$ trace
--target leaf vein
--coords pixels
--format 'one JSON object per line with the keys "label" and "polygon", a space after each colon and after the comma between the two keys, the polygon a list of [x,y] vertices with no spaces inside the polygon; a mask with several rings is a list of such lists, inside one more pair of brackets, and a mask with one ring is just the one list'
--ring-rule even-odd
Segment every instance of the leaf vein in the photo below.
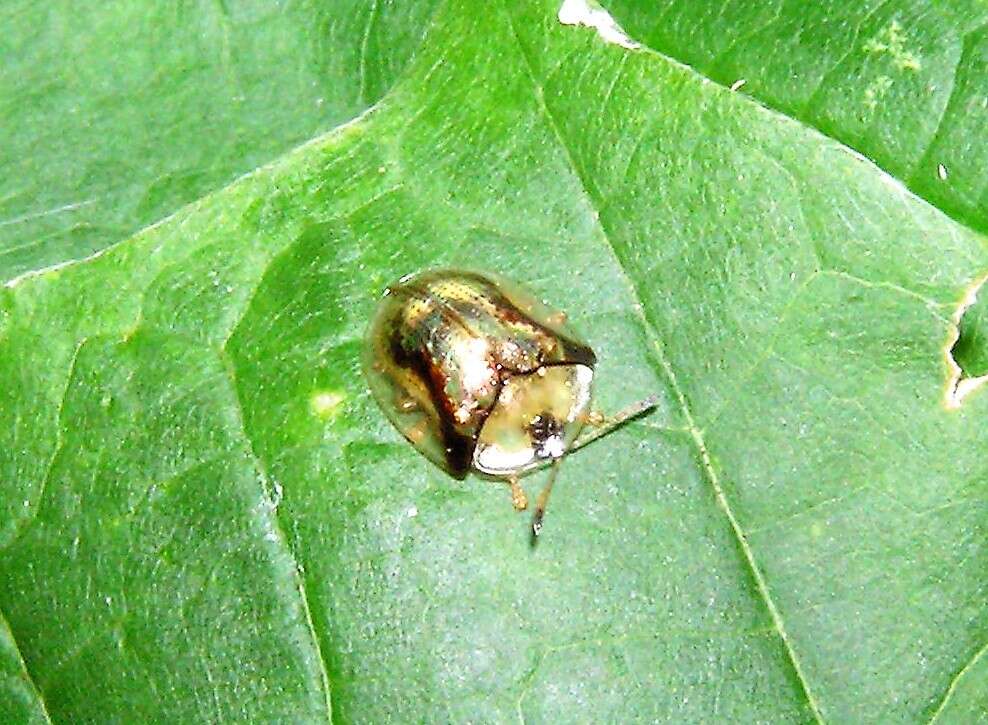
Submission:
{"label": "leaf vein", "polygon": [[2,610],[0,610],[0,624],[7,632],[13,646],[26,681],[35,695],[45,721],[51,725],[52,721],[49,711],[42,692],[35,679],[30,672],[19,645],[6,617]]}
{"label": "leaf vein", "polygon": [[933,725],[939,718],[945,709],[960,682],[983,657],[988,653],[988,642],[986,642],[962,668],[957,673],[951,681],[942,699],[929,720],[928,725]]}
{"label": "leaf vein", "polygon": [[910,172],[911,179],[916,178],[925,167],[931,171],[936,168],[931,157],[943,137],[944,125],[951,110],[957,107],[960,100],[959,95],[961,90],[958,80],[961,66],[971,49],[968,44],[970,37],[980,29],[975,28],[962,37],[956,61],[952,70],[950,81],[950,91],[940,110],[939,116],[933,132],[923,154],[919,156],[915,165]]}
{"label": "leaf vein", "polygon": [[689,405],[666,356],[659,335],[647,316],[638,287],[625,268],[598,212],[599,203],[591,191],[592,185],[581,170],[564,139],[556,122],[544,99],[541,86],[534,75],[534,69],[514,26],[510,13],[506,14],[522,60],[532,84],[537,106],[576,179],[580,183],[587,205],[596,212],[597,226],[629,288],[636,298],[642,325],[653,341],[657,360],[679,405],[691,437],[700,455],[703,472],[714,490],[718,503],[725,513],[758,589],[784,647],[790,663],[810,708],[817,722],[824,722],[819,706],[810,688],[784,625],[781,615],[770,594],[763,574],[755,559],[754,554],[722,488],[701,430],[696,426]]}
{"label": "leaf vein", "polygon": [[367,103],[367,63],[370,38],[378,12],[378,0],[372,0],[371,6],[368,12],[368,17],[361,42],[359,65],[358,71],[359,77],[359,98],[362,103]]}
{"label": "leaf vein", "polygon": [[219,352],[230,382],[237,420],[251,459],[255,468],[262,476],[262,494],[267,499],[273,513],[271,518],[273,531],[291,559],[299,595],[299,601],[309,634],[319,663],[319,674],[325,702],[327,721],[332,723],[334,719],[331,698],[331,688],[328,670],[328,663],[322,649],[319,636],[316,630],[306,586],[304,570],[299,566],[298,558],[286,535],[283,527],[279,508],[272,503],[267,487],[268,477],[265,466],[255,451],[252,439],[248,433],[233,359],[224,348]]}
{"label": "leaf vein", "polygon": [[9,549],[21,538],[25,535],[37,519],[56,460],[64,445],[62,429],[62,415],[65,402],[75,371],[76,365],[81,350],[89,338],[83,337],[78,343],[70,359],[66,376],[65,384],[60,394],[55,414],[55,444],[46,465],[45,470],[40,482],[34,503],[29,509],[30,515],[22,519],[15,525],[13,533],[10,539],[7,543],[0,545],[0,551]]}

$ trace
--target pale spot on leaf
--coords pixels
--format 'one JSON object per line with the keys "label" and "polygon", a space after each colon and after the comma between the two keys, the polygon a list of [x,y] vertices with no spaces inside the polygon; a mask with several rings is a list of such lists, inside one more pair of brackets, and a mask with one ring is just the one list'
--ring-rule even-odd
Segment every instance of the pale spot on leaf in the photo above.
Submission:
{"label": "pale spot on leaf", "polygon": [[310,409],[315,416],[325,420],[335,416],[345,400],[345,395],[336,391],[318,391],[311,396],[310,401]]}

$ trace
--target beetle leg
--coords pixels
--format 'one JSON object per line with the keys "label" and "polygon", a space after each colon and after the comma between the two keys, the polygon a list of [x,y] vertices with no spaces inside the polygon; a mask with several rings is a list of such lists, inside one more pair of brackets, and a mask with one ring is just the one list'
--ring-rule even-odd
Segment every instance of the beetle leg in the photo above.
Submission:
{"label": "beetle leg", "polygon": [[532,544],[534,544],[541,532],[543,527],[543,521],[549,498],[561,464],[562,457],[558,457],[554,461],[547,481],[537,499],[535,510],[532,521]]}
{"label": "beetle leg", "polygon": [[[658,401],[657,396],[650,396],[608,417],[604,416],[595,410],[587,414],[586,424],[596,427],[590,434],[574,442],[568,451],[573,451],[611,432],[622,425],[654,408]],[[543,528],[543,521],[550,495],[561,465],[562,455],[554,460],[547,482],[538,496],[532,521],[532,544],[536,542]]]}
{"label": "beetle leg", "polygon": [[587,445],[609,433],[628,422],[646,413],[656,407],[658,400],[657,396],[652,395],[629,406],[612,416],[604,416],[595,410],[587,414],[586,424],[595,428],[585,435],[581,435],[571,446],[569,451],[574,451]]}
{"label": "beetle leg", "polygon": [[527,496],[517,476],[510,476],[507,481],[511,490],[512,503],[516,511],[521,511],[526,509],[528,505],[528,501]]}
{"label": "beetle leg", "polygon": [[607,420],[606,416],[598,410],[592,410],[584,415],[584,424],[594,427],[601,427]]}

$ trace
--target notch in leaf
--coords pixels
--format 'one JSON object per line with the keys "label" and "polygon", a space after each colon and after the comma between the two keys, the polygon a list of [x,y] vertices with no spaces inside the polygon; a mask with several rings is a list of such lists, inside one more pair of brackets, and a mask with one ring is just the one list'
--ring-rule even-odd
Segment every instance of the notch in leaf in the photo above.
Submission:
{"label": "notch in leaf", "polygon": [[951,373],[947,391],[947,405],[951,408],[957,408],[968,394],[988,381],[988,294],[980,294],[987,277],[983,277],[971,287],[954,316],[957,336],[948,353],[948,363]]}

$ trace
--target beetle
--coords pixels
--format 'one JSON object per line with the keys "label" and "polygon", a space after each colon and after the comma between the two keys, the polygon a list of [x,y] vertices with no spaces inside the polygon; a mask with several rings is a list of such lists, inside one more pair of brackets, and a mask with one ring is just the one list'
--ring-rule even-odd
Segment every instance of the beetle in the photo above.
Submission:
{"label": "beetle", "polygon": [[[453,477],[462,479],[471,471],[508,482],[516,510],[527,509],[528,499],[518,480],[525,474],[551,463],[551,474],[536,503],[531,534],[539,536],[549,497],[562,457],[656,406],[656,397],[649,397],[608,419],[592,410],[592,385],[597,358],[590,346],[567,324],[565,314],[549,306],[518,285],[498,275],[455,269],[436,269],[405,276],[385,290],[368,330],[362,363],[370,390],[390,421],[421,453]],[[581,437],[588,424],[598,429]]]}

